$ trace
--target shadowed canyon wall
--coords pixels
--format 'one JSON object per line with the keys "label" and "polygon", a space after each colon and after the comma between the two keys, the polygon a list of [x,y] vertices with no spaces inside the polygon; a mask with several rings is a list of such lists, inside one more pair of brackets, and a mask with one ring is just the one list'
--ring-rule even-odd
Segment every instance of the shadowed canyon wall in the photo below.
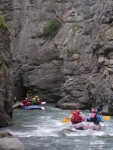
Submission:
{"label": "shadowed canyon wall", "polygon": [[10,43],[8,27],[3,17],[0,14],[0,127],[2,127],[7,126],[12,124],[11,118],[12,116],[12,86],[13,88],[12,84],[11,69],[10,71],[12,62],[10,47]]}
{"label": "shadowed canyon wall", "polygon": [[[13,71],[15,91],[15,96],[19,97],[24,97],[28,92],[30,96],[38,94],[42,99],[45,99],[49,102],[58,102],[56,106],[63,108],[81,108],[83,109],[98,105],[103,108],[104,111],[113,114],[113,44],[113,4],[112,0],[42,0],[15,0],[9,1],[3,0],[4,7],[8,6],[5,12],[10,30],[12,34],[12,41],[11,45],[13,61]],[[45,34],[44,29],[50,19],[55,19],[60,20],[61,26],[58,32],[55,36],[51,38]]]}

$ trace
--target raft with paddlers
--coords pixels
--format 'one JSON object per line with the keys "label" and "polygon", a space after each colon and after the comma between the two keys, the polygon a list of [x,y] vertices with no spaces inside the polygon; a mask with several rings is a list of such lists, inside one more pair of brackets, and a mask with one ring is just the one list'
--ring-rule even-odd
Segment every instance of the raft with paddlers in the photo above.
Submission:
{"label": "raft with paddlers", "polygon": [[[67,117],[62,120],[62,122],[65,122],[63,123],[71,121],[72,125],[71,125],[69,130],[75,129],[76,130],[85,130],[89,129],[96,130],[101,130],[102,125],[101,124],[102,121],[103,123],[102,118],[108,120],[110,119],[110,116],[102,116],[102,113],[101,116],[97,109],[92,108],[90,111],[90,114],[87,118],[83,116],[80,114],[80,110],[77,110],[71,113],[72,115],[72,117]],[[105,124],[104,125],[105,127]]]}
{"label": "raft with paddlers", "polygon": [[[17,102],[13,105],[13,109],[18,108],[22,108],[22,106],[24,106],[23,102]],[[43,101],[42,100],[41,105],[46,104],[46,103],[47,102]],[[36,105],[37,106],[40,104]]]}
{"label": "raft with paddlers", "polygon": [[31,105],[33,104],[28,105],[23,103],[24,102],[20,102],[19,106],[20,104],[20,107],[27,106],[32,106],[30,105],[34,106],[32,105],[36,106],[44,104],[46,104],[46,102],[42,102],[39,104],[35,104]]}
{"label": "raft with paddlers", "polygon": [[32,99],[31,101],[28,97],[24,99],[24,100],[20,102],[16,102],[13,106],[13,110],[15,108],[22,108],[24,106],[32,106],[30,105],[34,106],[33,105],[39,106],[38,105],[46,104],[46,102],[38,98],[40,97],[36,96]]}

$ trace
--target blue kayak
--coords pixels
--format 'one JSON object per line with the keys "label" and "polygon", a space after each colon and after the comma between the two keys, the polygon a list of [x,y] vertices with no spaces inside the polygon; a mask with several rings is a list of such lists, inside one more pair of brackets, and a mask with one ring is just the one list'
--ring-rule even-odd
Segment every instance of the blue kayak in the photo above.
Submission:
{"label": "blue kayak", "polygon": [[45,108],[40,105],[33,105],[29,106],[22,106],[23,109],[28,109],[26,110],[33,109],[39,109],[44,110]]}

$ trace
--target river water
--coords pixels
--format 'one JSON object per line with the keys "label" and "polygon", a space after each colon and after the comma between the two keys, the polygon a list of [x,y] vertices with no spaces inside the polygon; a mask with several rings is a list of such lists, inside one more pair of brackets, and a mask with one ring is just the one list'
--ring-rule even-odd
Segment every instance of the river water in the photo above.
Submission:
{"label": "river water", "polygon": [[[109,121],[107,120],[104,121],[103,126],[101,131],[97,131],[87,130],[82,131],[78,130],[77,132],[72,132],[64,130],[63,129],[70,127],[71,123],[69,122],[64,124],[61,120],[66,117],[70,117],[70,110],[62,110],[57,108],[56,109],[54,104],[47,104],[42,106],[46,107],[45,108],[44,110],[36,110],[38,109],[32,110],[14,109],[13,120],[13,126],[1,129],[0,130],[3,130],[11,132],[14,136],[19,138],[25,145],[27,150],[79,150],[113,150],[113,127],[112,129],[113,123],[113,119],[112,117]],[[82,111],[82,113],[86,116],[88,115],[88,111]]]}

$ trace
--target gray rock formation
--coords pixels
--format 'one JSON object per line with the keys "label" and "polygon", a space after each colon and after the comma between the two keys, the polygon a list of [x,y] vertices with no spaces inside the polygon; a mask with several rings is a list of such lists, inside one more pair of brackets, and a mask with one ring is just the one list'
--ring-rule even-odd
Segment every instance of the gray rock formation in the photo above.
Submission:
{"label": "gray rock formation", "polygon": [[7,132],[0,132],[0,149],[3,150],[25,150],[25,147],[23,143],[18,139],[14,137],[13,136],[11,133]]}
{"label": "gray rock formation", "polygon": [[[49,102],[58,102],[56,106],[63,108],[79,108],[83,109],[98,105],[103,108],[105,113],[113,114],[113,67],[113,29],[112,25],[113,19],[113,0],[97,0],[41,0],[12,0],[12,2],[4,0],[4,3],[10,3],[10,8],[8,13],[6,10],[5,15],[8,16],[8,23],[11,29],[12,37],[12,43],[11,43],[13,59],[13,70],[15,90],[15,96],[20,97],[24,97],[28,92],[30,96],[37,94],[42,98],[46,99]],[[44,35],[43,28],[46,24],[50,18],[55,18],[59,19],[62,24],[62,26],[57,34],[54,38],[50,39]],[[106,105],[108,109],[104,109]]]}
{"label": "gray rock formation", "polygon": [[10,44],[9,33],[8,28],[6,23],[0,14],[0,127],[5,127],[3,126],[11,125],[12,123],[11,119],[12,115],[12,86],[13,88],[12,83],[11,68],[12,61],[10,48]]}

